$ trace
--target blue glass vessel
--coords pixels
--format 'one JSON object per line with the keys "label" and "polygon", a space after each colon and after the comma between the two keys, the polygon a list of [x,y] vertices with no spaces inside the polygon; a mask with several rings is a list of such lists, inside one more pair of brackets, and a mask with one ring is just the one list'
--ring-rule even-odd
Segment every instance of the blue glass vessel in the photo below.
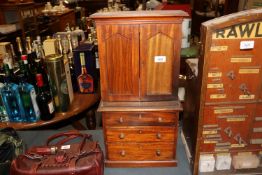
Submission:
{"label": "blue glass vessel", "polygon": [[26,118],[28,122],[34,122],[38,121],[40,117],[40,113],[36,100],[36,93],[34,88],[32,84],[26,83],[22,81],[18,86],[19,91],[22,101],[23,106],[25,113]]}
{"label": "blue glass vessel", "polygon": [[4,66],[5,78],[4,76],[5,85],[1,90],[1,96],[7,113],[11,122],[24,122],[26,121],[25,114],[20,96],[18,89],[18,85],[15,84],[10,82],[10,73],[9,66],[6,64],[4,64]]}
{"label": "blue glass vessel", "polygon": [[36,94],[35,89],[33,85],[26,82],[27,76],[25,66],[22,62],[20,65],[20,69],[21,73],[20,82],[18,86],[19,93],[21,97],[22,101],[22,104],[24,109],[27,122],[35,122],[39,120],[40,118],[40,111],[36,101]]}
{"label": "blue glass vessel", "polygon": [[[2,97],[0,94],[0,122],[8,122],[9,120],[9,118],[6,111],[5,107],[3,103]],[[0,92],[1,90],[4,86],[4,84],[2,83],[0,83]]]}

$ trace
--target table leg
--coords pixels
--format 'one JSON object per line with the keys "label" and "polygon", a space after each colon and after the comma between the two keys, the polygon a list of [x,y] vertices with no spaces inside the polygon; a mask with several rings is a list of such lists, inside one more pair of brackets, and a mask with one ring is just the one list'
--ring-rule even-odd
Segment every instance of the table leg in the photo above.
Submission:
{"label": "table leg", "polygon": [[71,125],[72,125],[74,129],[79,130],[86,130],[87,128],[79,121],[81,120],[77,120],[73,121]]}
{"label": "table leg", "polygon": [[91,109],[86,112],[86,125],[89,130],[95,130],[96,128],[96,119],[95,112],[94,108]]}

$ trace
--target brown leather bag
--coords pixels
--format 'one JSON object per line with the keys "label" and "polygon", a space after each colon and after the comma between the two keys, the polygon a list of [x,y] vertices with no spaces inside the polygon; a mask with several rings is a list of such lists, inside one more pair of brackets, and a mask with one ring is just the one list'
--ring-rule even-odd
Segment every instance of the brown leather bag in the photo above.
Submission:
{"label": "brown leather bag", "polygon": [[[26,153],[19,156],[12,162],[10,175],[88,175],[103,175],[104,168],[104,164],[103,153],[100,147],[97,142],[91,141],[91,135],[85,134],[80,133],[76,131],[69,131],[71,132],[61,133],[51,136],[47,141],[46,146],[33,147],[26,151]],[[80,142],[69,144],[65,144],[74,139],[78,139],[81,138]],[[49,145],[53,140],[57,140],[59,138],[61,139],[55,144]]]}

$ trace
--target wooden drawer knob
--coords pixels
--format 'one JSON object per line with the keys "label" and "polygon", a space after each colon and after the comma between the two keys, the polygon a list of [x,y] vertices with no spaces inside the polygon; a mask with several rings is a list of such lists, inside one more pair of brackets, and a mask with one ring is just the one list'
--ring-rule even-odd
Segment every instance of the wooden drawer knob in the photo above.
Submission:
{"label": "wooden drawer knob", "polygon": [[120,117],[119,119],[119,123],[123,123],[124,119],[123,121],[123,117]]}
{"label": "wooden drawer knob", "polygon": [[124,139],[125,138],[125,134],[124,133],[120,133],[119,137],[120,139]]}
{"label": "wooden drawer knob", "polygon": [[158,120],[158,122],[162,122],[163,121],[162,117],[159,117]]}
{"label": "wooden drawer knob", "polygon": [[160,150],[156,150],[156,154],[157,156],[161,156],[161,151]]}
{"label": "wooden drawer knob", "polygon": [[138,133],[141,134],[142,134],[142,130],[139,130]]}
{"label": "wooden drawer knob", "polygon": [[156,136],[157,139],[161,139],[162,135],[161,137],[161,133],[157,133]]}
{"label": "wooden drawer knob", "polygon": [[125,157],[126,154],[124,150],[123,149],[120,153],[121,156],[124,157]]}

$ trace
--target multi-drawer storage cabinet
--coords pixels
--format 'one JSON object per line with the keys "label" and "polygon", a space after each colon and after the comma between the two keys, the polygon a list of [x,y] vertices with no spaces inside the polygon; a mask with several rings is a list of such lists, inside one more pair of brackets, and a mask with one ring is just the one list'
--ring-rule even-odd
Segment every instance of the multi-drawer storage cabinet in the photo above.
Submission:
{"label": "multi-drawer storage cabinet", "polygon": [[244,169],[247,173],[256,172],[262,172],[262,124],[261,120],[262,112],[261,102],[262,80],[262,61],[261,57],[262,41],[262,9],[257,9],[237,13],[209,21],[202,24],[201,31],[201,54],[199,60],[199,73],[197,77],[188,81],[188,85],[193,89],[188,89],[184,113],[183,131],[184,137],[187,142],[192,158],[192,166],[195,174],[214,171],[226,170],[225,174],[232,173],[238,173]]}
{"label": "multi-drawer storage cabinet", "polygon": [[98,40],[100,64],[101,94],[102,100],[98,109],[102,112],[106,151],[106,166],[118,167],[171,166],[176,166],[176,149],[178,118],[178,113],[182,108],[177,96],[180,61],[181,38],[182,36],[181,25],[184,17],[189,16],[181,11],[131,11],[127,12],[119,12],[97,13],[90,16],[95,20]]}

